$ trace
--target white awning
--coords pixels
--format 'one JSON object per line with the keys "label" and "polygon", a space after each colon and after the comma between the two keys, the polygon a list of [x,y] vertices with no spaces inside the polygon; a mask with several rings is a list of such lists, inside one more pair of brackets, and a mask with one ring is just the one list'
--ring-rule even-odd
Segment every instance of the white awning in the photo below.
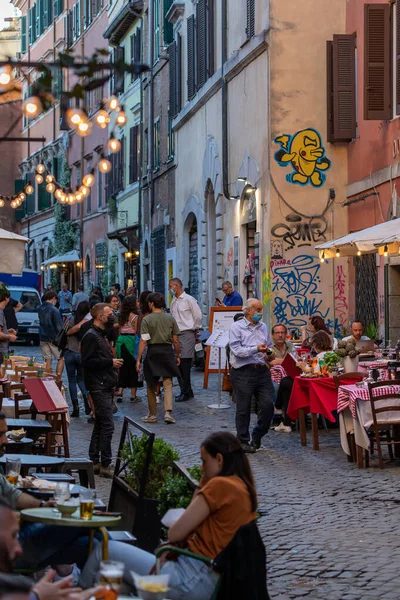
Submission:
{"label": "white awning", "polygon": [[73,250],[69,252],[62,255],[57,255],[52,257],[48,259],[42,263],[43,266],[47,266],[54,263],[58,264],[61,263],[65,263],[76,262],[80,260],[80,258],[79,254],[77,250]]}
{"label": "white awning", "polygon": [[25,255],[25,246],[30,240],[27,238],[12,232],[0,228],[0,273],[14,274],[17,275],[22,273]]}
{"label": "white awning", "polygon": [[398,245],[400,242],[400,219],[394,219],[347,235],[337,239],[326,242],[315,247],[319,252],[320,256],[324,255],[325,258],[331,258],[335,256],[337,248],[342,256],[356,255],[359,252],[377,252],[381,253],[384,251],[380,247],[389,246],[393,244],[393,246],[388,248],[389,253],[398,251]]}

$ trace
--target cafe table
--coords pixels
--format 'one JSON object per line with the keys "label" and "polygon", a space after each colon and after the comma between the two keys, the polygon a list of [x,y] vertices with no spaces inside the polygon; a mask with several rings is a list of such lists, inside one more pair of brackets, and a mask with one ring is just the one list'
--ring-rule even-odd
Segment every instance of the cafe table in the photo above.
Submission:
{"label": "cafe table", "polygon": [[[337,408],[339,417],[340,436],[342,448],[346,454],[351,455],[351,450],[348,443],[347,433],[354,433],[354,440],[356,445],[357,457],[357,464],[361,469],[363,466],[363,450],[369,450],[370,446],[370,440],[368,436],[368,431],[373,424],[373,420],[368,387],[365,385],[361,386],[353,385],[343,385],[339,387],[338,394]],[[390,390],[400,394],[400,386],[396,385],[389,385],[375,390],[376,396],[381,396],[387,394]],[[398,417],[391,412],[377,414],[377,421],[389,422],[392,420],[398,421]],[[391,399],[382,399],[382,406],[386,402],[389,406],[400,405],[400,398],[395,400]]]}
{"label": "cafe table", "polygon": [[79,527],[89,529],[89,543],[88,556],[92,551],[94,534],[95,530],[99,531],[103,539],[102,551],[103,553],[102,560],[108,560],[108,533],[106,527],[114,527],[119,524],[121,520],[121,516],[93,515],[92,520],[84,520],[80,518],[79,507],[77,507],[77,511],[68,517],[64,517],[54,508],[44,507],[42,508],[34,508],[21,510],[20,514],[23,521],[39,523],[50,525],[72,527]]}
{"label": "cafe table", "polygon": [[[29,469],[35,467],[46,468],[50,468],[54,472],[60,471],[62,466],[65,462],[65,458],[61,457],[54,457],[41,455],[23,454],[18,454],[17,458],[18,457],[21,461],[21,474],[24,475],[28,474]],[[8,457],[12,459],[16,459],[16,456],[12,454],[4,454],[0,459],[0,465],[5,465]]]}
{"label": "cafe table", "polygon": [[41,435],[49,433],[53,429],[49,422],[45,420],[23,419],[6,419],[8,431],[13,430],[25,429],[27,436],[31,438],[36,442]]}

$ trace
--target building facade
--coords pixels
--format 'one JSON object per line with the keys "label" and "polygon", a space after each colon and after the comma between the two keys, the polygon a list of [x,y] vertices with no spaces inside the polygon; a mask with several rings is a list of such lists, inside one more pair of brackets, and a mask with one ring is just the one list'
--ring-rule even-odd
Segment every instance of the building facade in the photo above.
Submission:
{"label": "building facade", "polygon": [[9,17],[4,19],[6,25],[0,32],[0,60],[5,60],[10,57],[15,58],[20,51],[21,35],[21,21],[19,17]]}

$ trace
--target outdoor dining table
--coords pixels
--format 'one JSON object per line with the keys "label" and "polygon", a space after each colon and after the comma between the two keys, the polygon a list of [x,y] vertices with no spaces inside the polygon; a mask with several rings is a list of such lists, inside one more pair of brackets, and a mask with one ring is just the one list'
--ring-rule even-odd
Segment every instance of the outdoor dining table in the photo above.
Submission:
{"label": "outdoor dining table", "polygon": [[52,430],[52,426],[45,420],[23,419],[11,419],[7,419],[7,430],[13,430],[24,429],[28,437],[32,438],[34,442],[42,435],[47,433]]}
{"label": "outdoor dining table", "polygon": [[[18,456],[21,460],[21,474],[24,475],[28,474],[29,469],[35,467],[46,468],[50,468],[54,472],[60,471],[62,466],[65,462],[65,458],[61,457],[54,457],[41,455],[23,454],[19,454]],[[12,455],[4,454],[0,459],[0,465],[5,465],[7,457],[15,458],[15,456],[11,454]]]}
{"label": "outdoor dining table", "polygon": [[42,508],[22,509],[20,514],[23,521],[33,522],[51,525],[71,527],[80,527],[89,529],[89,545],[88,556],[93,551],[93,540],[95,530],[98,530],[103,539],[102,550],[103,554],[102,556],[103,560],[108,560],[108,533],[106,527],[113,527],[119,524],[121,520],[121,516],[103,516],[93,515],[92,520],[84,520],[80,518],[79,509],[79,505],[76,512],[69,517],[63,517],[56,509],[47,507]]}
{"label": "outdoor dining table", "polygon": [[[337,408],[339,417],[340,435],[342,448],[346,454],[351,455],[351,450],[349,446],[347,435],[349,433],[354,433],[354,437],[357,453],[357,464],[361,469],[363,466],[363,450],[369,450],[370,446],[370,441],[367,433],[373,422],[369,391],[367,386],[358,386],[354,385],[343,385],[339,387],[338,394]],[[400,386],[396,385],[389,385],[374,390],[378,397],[386,394],[390,391],[400,392]],[[378,421],[389,422],[393,420],[399,421],[392,412],[384,412],[377,415]],[[392,399],[382,399],[382,403],[388,402],[390,406],[397,405],[400,407],[400,398],[396,401]]]}

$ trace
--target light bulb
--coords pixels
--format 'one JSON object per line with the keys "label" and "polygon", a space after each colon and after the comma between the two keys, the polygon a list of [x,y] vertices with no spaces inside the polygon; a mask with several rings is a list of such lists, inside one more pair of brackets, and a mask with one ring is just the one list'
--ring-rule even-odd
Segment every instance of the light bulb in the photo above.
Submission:
{"label": "light bulb", "polygon": [[45,167],[41,162],[38,166],[37,164],[36,171],[37,173],[42,174],[46,171]]}
{"label": "light bulb", "polygon": [[110,118],[106,110],[102,109],[100,109],[97,113],[95,118],[96,124],[102,128],[106,128],[108,123],[110,122]]}
{"label": "light bulb", "polygon": [[46,179],[45,177],[47,183],[51,183],[54,182],[54,177],[50,174],[46,175]]}
{"label": "light bulb", "polygon": [[31,119],[36,117],[42,113],[43,109],[42,104],[40,100],[37,96],[31,96],[24,101],[23,106],[23,111],[26,118]]}
{"label": "light bulb", "polygon": [[70,127],[75,128],[82,122],[86,120],[87,120],[87,116],[85,112],[82,110],[78,108],[71,108],[66,111],[66,118],[68,123]]}
{"label": "light bulb", "polygon": [[336,257],[340,257],[340,251],[337,247],[336,252]]}
{"label": "light bulb", "polygon": [[21,202],[25,201],[26,197],[25,193],[23,192],[21,192],[18,196],[18,197],[21,201]]}
{"label": "light bulb", "polygon": [[88,173],[90,174],[85,175],[82,180],[83,185],[87,187],[91,187],[94,185],[95,181],[94,175],[92,173]]}
{"label": "light bulb", "polygon": [[118,98],[114,96],[112,96],[107,102],[106,104],[108,109],[112,111],[114,111],[119,110],[119,105]]}
{"label": "light bulb", "polygon": [[117,125],[121,127],[125,125],[127,121],[127,118],[125,112],[122,110],[120,110],[117,115],[116,119]]}
{"label": "light bulb", "polygon": [[0,199],[0,206],[1,208],[4,207],[5,203],[3,199]]}
{"label": "light bulb", "polygon": [[56,187],[54,183],[52,182],[51,182],[46,185],[46,191],[50,193],[53,193],[55,191],[55,187]]}
{"label": "light bulb", "polygon": [[32,185],[30,184],[28,184],[25,188],[25,190],[26,194],[30,195],[34,193],[34,189]]}
{"label": "light bulb", "polygon": [[67,196],[67,200],[68,204],[74,204],[75,202],[75,194],[71,193],[70,192]]}
{"label": "light bulb", "polygon": [[110,161],[104,158],[102,158],[98,164],[98,168],[101,172],[106,173],[112,170],[112,165]]}
{"label": "light bulb", "polygon": [[89,188],[84,185],[82,185],[79,189],[79,191],[82,195],[84,197],[88,196],[90,192]]}
{"label": "light bulb", "polygon": [[62,190],[59,188],[57,188],[54,194],[54,195],[57,200],[61,200],[60,199],[63,194]]}
{"label": "light bulb", "polygon": [[36,182],[39,184],[43,183],[43,179],[44,180],[42,175],[40,174],[36,174],[35,177]]}
{"label": "light bulb", "polygon": [[0,85],[5,86],[7,86],[10,82],[11,81],[12,69],[11,65],[5,64],[0,70]]}
{"label": "light bulb", "polygon": [[66,203],[67,199],[67,195],[64,193],[62,193],[59,199],[59,202],[62,204]]}
{"label": "light bulb", "polygon": [[384,247],[384,257],[387,257],[388,255],[388,247],[386,244]]}
{"label": "light bulb", "polygon": [[79,191],[75,193],[75,198],[77,202],[80,202],[83,198],[83,196]]}
{"label": "light bulb", "polygon": [[109,152],[114,153],[115,153],[119,152],[121,148],[121,144],[118,140],[113,137],[111,137],[108,142],[108,148]]}
{"label": "light bulb", "polygon": [[361,252],[359,249],[357,252],[357,256],[361,256]]}
{"label": "light bulb", "polygon": [[81,121],[78,125],[76,131],[80,136],[84,137],[90,134],[92,129],[92,123],[88,121],[84,120],[86,121]]}

